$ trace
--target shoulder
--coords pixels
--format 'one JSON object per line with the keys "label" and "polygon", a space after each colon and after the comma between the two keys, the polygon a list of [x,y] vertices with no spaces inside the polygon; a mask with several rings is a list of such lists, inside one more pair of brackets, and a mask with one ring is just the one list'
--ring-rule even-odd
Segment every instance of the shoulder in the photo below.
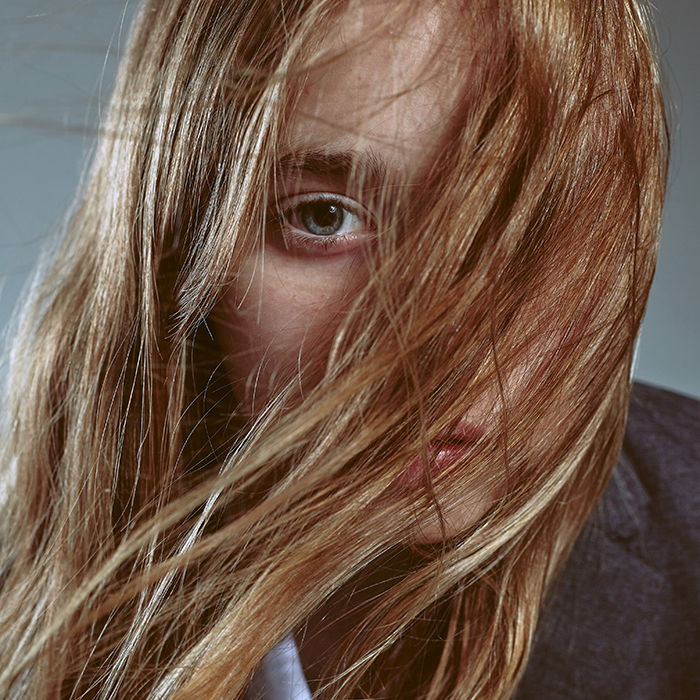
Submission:
{"label": "shoulder", "polygon": [[608,488],[581,534],[543,612],[530,661],[517,699],[567,697],[573,699],[655,700],[662,697],[700,697],[700,548],[700,401],[670,391],[635,382],[632,392],[623,450]]}
{"label": "shoulder", "polygon": [[700,460],[700,401],[672,391],[637,382],[632,387],[624,449],[634,461],[641,477],[651,479],[649,486],[660,485],[669,469],[678,477],[684,480],[697,474],[697,467]]}
{"label": "shoulder", "polygon": [[[700,401],[677,393],[636,382],[632,391],[624,443],[618,466],[602,503],[603,508],[618,518],[635,517],[641,521],[634,532],[643,544],[637,554],[659,570],[668,569],[668,577],[683,569],[688,569],[697,582],[700,558]],[[638,497],[625,503],[624,482],[635,482]]]}
{"label": "shoulder", "polygon": [[[638,382],[633,385],[623,447],[617,467],[599,508],[601,518],[613,538],[632,539],[637,535],[645,541],[644,550],[648,558],[651,549],[664,558],[676,551],[680,554],[685,544],[700,546],[700,400]],[[661,562],[654,556],[658,568]],[[668,538],[672,532],[676,538]]]}

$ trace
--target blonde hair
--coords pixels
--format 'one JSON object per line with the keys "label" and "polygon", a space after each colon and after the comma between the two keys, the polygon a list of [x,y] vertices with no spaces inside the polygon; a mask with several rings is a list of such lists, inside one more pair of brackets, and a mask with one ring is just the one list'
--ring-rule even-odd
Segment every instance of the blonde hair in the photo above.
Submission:
{"label": "blonde hair", "polygon": [[[3,512],[0,693],[5,697],[240,697],[265,653],[337,595],[389,560],[401,569],[361,611],[316,689],[320,698],[507,698],[524,669],[543,598],[615,466],[625,422],[632,351],[653,274],[666,167],[666,126],[648,18],[638,1],[521,1],[454,4],[490,38],[480,56],[478,92],[430,174],[419,208],[400,196],[383,223],[367,284],[340,321],[322,375],[311,389],[291,380],[250,417],[238,408],[207,322],[243,261],[257,249],[273,203],[274,175],[281,137],[308,68],[338,58],[322,50],[322,39],[342,4],[329,0],[221,3],[217,0],[148,0],[137,17],[88,181],[81,191],[65,238],[49,259],[28,301],[12,348],[3,467],[7,493]],[[429,442],[496,386],[492,428],[448,479],[396,490],[396,479]],[[436,545],[419,547],[405,534],[455,501],[486,486],[499,497],[474,526]],[[411,14],[420,3],[396,1],[386,23]],[[515,395],[510,384],[526,368]]]}

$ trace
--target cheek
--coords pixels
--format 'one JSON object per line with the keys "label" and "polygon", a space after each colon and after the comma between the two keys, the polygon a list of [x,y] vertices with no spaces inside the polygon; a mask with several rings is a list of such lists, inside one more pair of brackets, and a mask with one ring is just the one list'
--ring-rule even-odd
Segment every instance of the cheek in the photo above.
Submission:
{"label": "cheek", "polygon": [[235,392],[240,400],[249,400],[254,391],[257,400],[262,400],[303,368],[304,382],[312,381],[322,371],[324,359],[334,332],[353,296],[366,279],[366,270],[362,260],[350,255],[331,259],[295,257],[282,252],[270,251],[262,258],[251,258],[243,267],[216,310],[214,323],[217,340],[223,351],[226,365],[234,385]]}

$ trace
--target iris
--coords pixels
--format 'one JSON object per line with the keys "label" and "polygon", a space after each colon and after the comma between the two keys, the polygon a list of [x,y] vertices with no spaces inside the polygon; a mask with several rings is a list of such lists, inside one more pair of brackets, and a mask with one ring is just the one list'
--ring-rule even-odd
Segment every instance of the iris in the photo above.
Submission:
{"label": "iris", "polygon": [[345,212],[344,208],[336,203],[330,202],[317,201],[305,203],[300,206],[299,213],[300,218],[303,224],[310,233],[320,236],[329,236],[338,233],[344,223],[345,217]]}

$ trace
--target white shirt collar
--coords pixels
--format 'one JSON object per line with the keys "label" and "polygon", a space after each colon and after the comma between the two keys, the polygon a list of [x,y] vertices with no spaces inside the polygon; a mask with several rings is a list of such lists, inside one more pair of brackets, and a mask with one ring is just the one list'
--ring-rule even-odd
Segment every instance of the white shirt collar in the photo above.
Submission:
{"label": "white shirt collar", "polygon": [[303,671],[297,646],[291,633],[266,655],[256,671],[246,696],[246,700],[312,700],[311,693]]}

